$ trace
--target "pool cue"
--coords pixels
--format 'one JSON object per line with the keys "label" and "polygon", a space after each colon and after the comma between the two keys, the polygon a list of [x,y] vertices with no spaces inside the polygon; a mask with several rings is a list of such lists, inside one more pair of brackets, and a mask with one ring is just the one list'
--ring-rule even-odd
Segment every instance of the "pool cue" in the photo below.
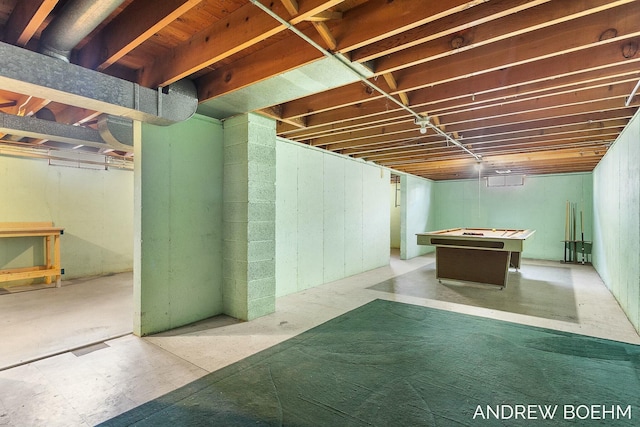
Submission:
{"label": "pool cue", "polygon": [[581,209],[580,214],[581,236],[581,241],[582,263],[584,266],[585,262],[585,256],[584,237],[583,217],[583,212]]}
{"label": "pool cue", "polygon": [[566,204],[566,209],[565,228],[565,240],[570,240],[569,235],[569,221],[570,212],[569,201],[567,201]]}
{"label": "pool cue", "polygon": [[564,262],[567,262],[567,245],[569,245],[569,218],[570,212],[569,203],[568,199],[566,203],[565,222],[565,239],[564,246],[565,244],[564,253]]}
{"label": "pool cue", "polygon": [[574,247],[574,257],[573,261],[577,263],[577,245],[576,241],[577,237],[576,230],[576,204],[573,204],[572,209],[572,239]]}

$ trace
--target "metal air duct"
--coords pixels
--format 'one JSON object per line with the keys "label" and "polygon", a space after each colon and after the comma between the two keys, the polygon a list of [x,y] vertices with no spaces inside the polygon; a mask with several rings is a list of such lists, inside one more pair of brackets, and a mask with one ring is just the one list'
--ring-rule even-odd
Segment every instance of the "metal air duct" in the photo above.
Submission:
{"label": "metal air duct", "polygon": [[125,0],[69,0],[62,8],[54,20],[46,28],[41,34],[39,52],[69,62],[71,51],[118,7],[122,4]]}

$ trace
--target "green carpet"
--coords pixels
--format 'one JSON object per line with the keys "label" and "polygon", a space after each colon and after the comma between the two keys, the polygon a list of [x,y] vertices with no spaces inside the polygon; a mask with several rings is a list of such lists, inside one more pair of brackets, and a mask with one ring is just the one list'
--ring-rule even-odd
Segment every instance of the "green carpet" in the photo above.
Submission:
{"label": "green carpet", "polygon": [[239,426],[283,425],[294,426],[379,426],[606,425],[625,426],[640,425],[640,346],[628,344],[383,300],[376,300],[278,345],[204,377],[177,390],[108,421],[103,425],[196,426],[200,425]]}

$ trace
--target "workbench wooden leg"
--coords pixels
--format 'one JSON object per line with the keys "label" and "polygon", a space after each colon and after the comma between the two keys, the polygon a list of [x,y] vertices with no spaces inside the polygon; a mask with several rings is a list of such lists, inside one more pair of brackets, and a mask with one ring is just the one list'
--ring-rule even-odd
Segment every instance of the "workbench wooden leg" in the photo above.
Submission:
{"label": "workbench wooden leg", "polygon": [[[51,269],[52,267],[51,252],[51,240],[52,236],[46,236],[45,239],[45,264],[47,269]],[[45,276],[45,283],[50,285],[51,281],[51,277],[49,276]]]}
{"label": "workbench wooden leg", "polygon": [[[60,236],[56,235],[55,237],[54,235],[54,268],[59,271],[61,270],[60,247]],[[56,287],[61,287],[61,274],[57,274],[56,277]]]}

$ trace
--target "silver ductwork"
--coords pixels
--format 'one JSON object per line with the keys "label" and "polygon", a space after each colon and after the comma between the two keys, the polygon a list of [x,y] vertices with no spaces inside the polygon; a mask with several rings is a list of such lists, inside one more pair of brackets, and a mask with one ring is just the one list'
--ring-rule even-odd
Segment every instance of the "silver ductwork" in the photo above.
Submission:
{"label": "silver ductwork", "polygon": [[192,80],[184,79],[163,88],[152,89],[102,73],[58,60],[32,51],[0,42],[0,57],[3,61],[0,71],[0,90],[22,93],[68,105],[158,125],[169,125],[189,119],[196,111],[198,104],[196,87]]}
{"label": "silver ductwork", "polygon": [[196,86],[191,80],[184,79],[163,88],[153,89],[142,87],[137,84],[69,63],[71,51],[88,35],[122,4],[125,0],[69,0],[42,33],[40,40],[40,54],[0,42],[0,55],[3,59],[3,65],[0,69],[0,89],[22,93],[68,105],[104,113],[98,121],[98,131],[25,117],[12,118],[0,113],[0,132],[16,135],[17,140],[25,136],[101,148],[107,147],[131,152],[133,144],[132,120],[164,126],[187,120],[195,114],[198,104]]}
{"label": "silver ductwork", "polygon": [[39,52],[69,62],[71,51],[118,7],[122,4],[125,0],[69,0],[62,8],[54,20],[46,28],[41,34]]}
{"label": "silver ductwork", "polygon": [[98,119],[98,131],[103,140],[112,148],[122,151],[133,151],[134,142],[133,141],[133,123],[130,119],[103,114]]}

